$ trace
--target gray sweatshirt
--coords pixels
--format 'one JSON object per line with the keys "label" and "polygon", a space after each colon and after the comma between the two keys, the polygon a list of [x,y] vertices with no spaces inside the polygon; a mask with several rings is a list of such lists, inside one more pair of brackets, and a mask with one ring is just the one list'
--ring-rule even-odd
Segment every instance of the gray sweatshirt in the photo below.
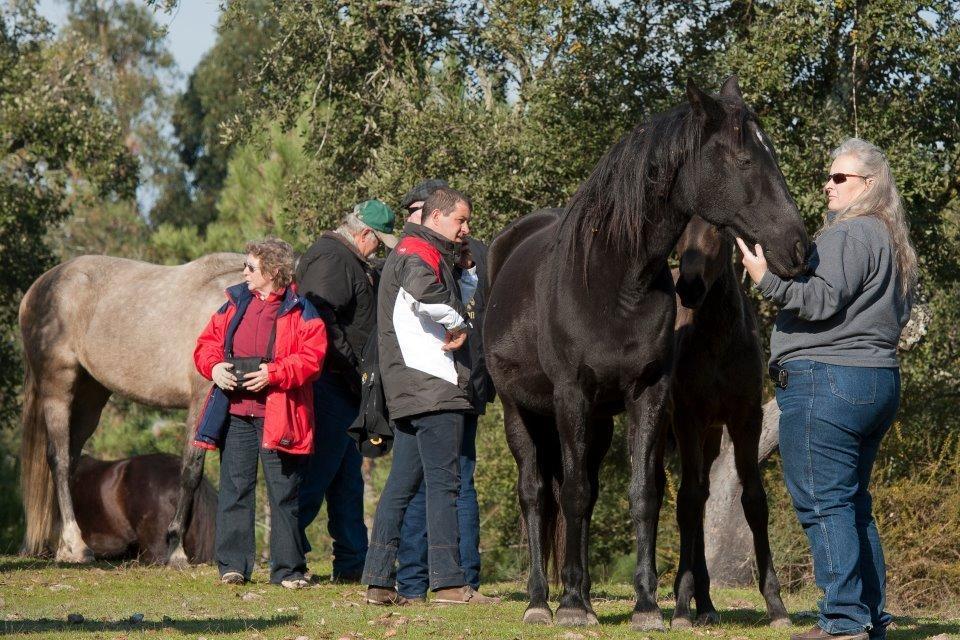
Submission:
{"label": "gray sweatshirt", "polygon": [[901,295],[897,276],[898,268],[889,235],[882,221],[870,216],[843,220],[822,232],[815,240],[809,260],[810,271],[805,275],[785,280],[768,271],[757,286],[765,297],[784,306],[777,317],[771,340],[771,363],[806,359],[832,364],[868,367],[898,367],[896,350],[900,333],[910,316],[911,301]]}

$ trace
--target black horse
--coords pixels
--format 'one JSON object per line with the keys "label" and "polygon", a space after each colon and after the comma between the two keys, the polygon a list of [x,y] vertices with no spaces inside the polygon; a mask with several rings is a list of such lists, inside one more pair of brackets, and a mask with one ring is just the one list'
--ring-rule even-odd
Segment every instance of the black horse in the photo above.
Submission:
{"label": "black horse", "polygon": [[779,593],[780,587],[773,565],[768,536],[768,507],[757,458],[762,422],[763,357],[754,312],[733,268],[732,240],[697,215],[689,223],[676,247],[681,261],[676,277],[677,307],[674,368],[671,389],[673,404],[673,426],[681,461],[682,478],[677,500],[677,518],[681,540],[679,565],[674,587],[676,603],[672,627],[692,626],[691,598],[696,597],[698,619],[703,624],[720,620],[710,597],[704,546],[704,506],[708,496],[710,468],[719,453],[724,424],[733,443],[736,470],[743,486],[741,502],[753,536],[760,588],[773,626],[789,625],[789,619]]}
{"label": "black horse", "polygon": [[[632,476],[630,487],[631,510],[637,533],[636,603],[631,622],[636,629],[663,628],[656,597],[655,538],[663,487],[662,447],[672,363],[675,312],[674,287],[667,260],[691,215],[696,214],[765,247],[771,270],[788,277],[801,271],[808,239],[769,142],[751,110],[744,104],[735,78],[729,78],[716,98],[688,83],[687,102],[637,127],[607,152],[560,217],[543,212],[511,224],[490,248],[491,289],[484,328],[487,362],[503,402],[507,440],[519,466],[518,494],[527,531],[531,562],[525,622],[550,622],[546,557],[558,510],[563,515],[565,555],[561,571],[562,587],[557,623],[575,625],[597,622],[590,603],[588,560],[589,521],[596,498],[598,469],[611,441],[614,414],[628,412]],[[559,486],[558,505],[552,487]]]}

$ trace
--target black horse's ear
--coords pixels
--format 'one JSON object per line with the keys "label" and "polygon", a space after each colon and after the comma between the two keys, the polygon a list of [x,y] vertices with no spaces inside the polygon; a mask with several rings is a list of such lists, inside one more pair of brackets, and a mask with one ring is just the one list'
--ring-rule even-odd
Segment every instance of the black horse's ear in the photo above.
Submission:
{"label": "black horse's ear", "polygon": [[710,121],[719,121],[723,116],[723,109],[716,100],[698,88],[692,79],[688,79],[686,87],[687,97],[695,115],[705,122]]}
{"label": "black horse's ear", "polygon": [[736,74],[735,74],[728,77],[723,84],[720,91],[720,95],[724,97],[734,99],[740,102],[743,102],[743,98],[741,90],[738,83],[738,79]]}

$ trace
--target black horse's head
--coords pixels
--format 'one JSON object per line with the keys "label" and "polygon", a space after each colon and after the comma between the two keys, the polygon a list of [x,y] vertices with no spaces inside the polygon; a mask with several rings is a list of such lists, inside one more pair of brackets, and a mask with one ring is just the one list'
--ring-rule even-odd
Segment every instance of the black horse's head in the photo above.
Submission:
{"label": "black horse's head", "polygon": [[707,95],[692,82],[687,84],[687,94],[691,107],[692,126],[699,127],[700,143],[697,158],[691,158],[680,169],[685,179],[677,182],[686,193],[678,194],[694,214],[723,229],[728,229],[745,240],[750,247],[757,242],[763,246],[770,270],[782,277],[791,277],[802,272],[809,241],[795,202],[789,193],[772,144],[762,129],[754,113],[744,102],[735,76],[731,76],[724,83],[718,96]]}
{"label": "black horse's head", "polygon": [[730,265],[731,253],[728,240],[724,238],[719,229],[698,216],[693,216],[681,236],[676,249],[679,256],[679,275],[676,285],[676,292],[683,306],[694,310],[702,304],[708,292],[726,267]]}

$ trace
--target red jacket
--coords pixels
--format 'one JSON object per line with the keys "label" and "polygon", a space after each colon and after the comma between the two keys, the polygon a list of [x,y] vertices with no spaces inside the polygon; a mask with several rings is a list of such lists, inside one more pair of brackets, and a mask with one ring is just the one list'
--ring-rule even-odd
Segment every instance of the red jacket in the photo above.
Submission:
{"label": "red jacket", "polygon": [[[269,374],[265,410],[262,447],[296,454],[310,454],[313,450],[313,427],[314,423],[312,382],[321,372],[327,347],[326,327],[312,304],[298,294],[292,285],[287,289],[278,314],[273,359],[268,366]],[[233,337],[245,310],[253,295],[243,283],[227,289],[227,301],[213,316],[197,341],[194,358],[197,369],[205,378],[212,379],[212,368],[224,360],[226,352],[231,351]],[[229,418],[229,401],[223,391],[214,385],[197,420],[198,427],[194,445],[212,450],[222,443],[220,436]]]}

